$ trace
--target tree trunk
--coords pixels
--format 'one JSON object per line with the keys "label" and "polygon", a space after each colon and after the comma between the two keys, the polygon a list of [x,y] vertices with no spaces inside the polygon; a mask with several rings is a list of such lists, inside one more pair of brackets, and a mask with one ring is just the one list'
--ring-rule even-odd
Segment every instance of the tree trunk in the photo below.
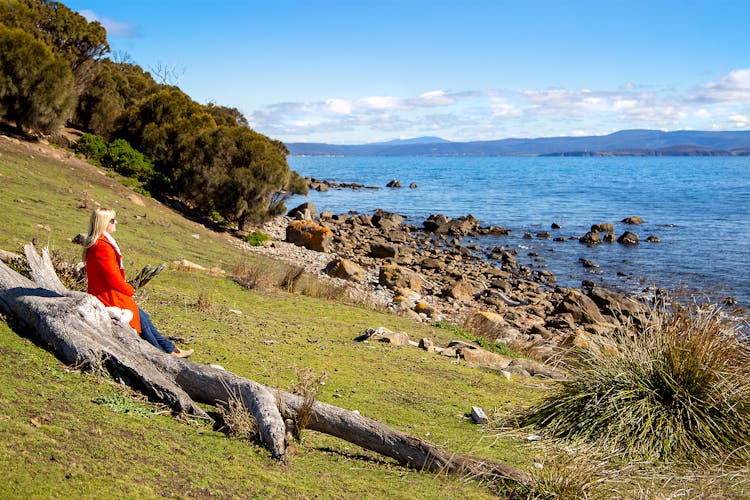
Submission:
{"label": "tree trunk", "polygon": [[[219,368],[168,355],[141,339],[129,325],[110,318],[102,303],[92,296],[84,293],[66,290],[56,275],[46,248],[40,257],[32,245],[27,245],[24,250],[31,269],[32,282],[16,273],[0,261],[0,309],[24,322],[66,363],[96,370],[108,369],[112,373],[143,389],[151,397],[164,402],[177,411],[209,418],[195,401],[214,405],[234,399],[241,401],[256,420],[262,441],[276,459],[284,459],[286,447],[284,417],[297,421],[304,406],[303,397],[267,387]],[[394,459],[413,468],[462,474],[484,480],[528,481],[529,475],[520,469],[496,462],[458,455],[348,410],[316,401],[311,407],[308,428],[335,436]]]}

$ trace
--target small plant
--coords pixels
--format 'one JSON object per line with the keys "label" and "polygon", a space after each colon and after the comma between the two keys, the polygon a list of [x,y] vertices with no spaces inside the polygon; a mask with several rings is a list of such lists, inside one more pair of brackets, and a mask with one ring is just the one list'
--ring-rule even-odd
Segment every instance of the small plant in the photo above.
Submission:
{"label": "small plant", "polygon": [[230,438],[250,439],[258,433],[256,421],[246,408],[241,395],[233,393],[225,403],[217,405],[217,410],[223,421],[222,431],[224,429]]}
{"label": "small plant", "polygon": [[283,290],[292,293],[296,290],[298,282],[302,277],[305,271],[304,267],[298,266],[289,266],[286,271],[284,275],[281,279],[279,283],[279,287]]}
{"label": "small plant", "polygon": [[252,290],[261,288],[264,282],[264,278],[265,274],[261,267],[257,265],[249,263],[246,259],[243,259],[235,265],[232,275],[232,279],[239,284],[244,287]]}
{"label": "small plant", "polygon": [[711,306],[675,306],[668,310],[666,305],[655,309],[641,331],[625,332],[617,338],[618,350],[596,356],[587,354],[574,371],[578,376],[575,380],[564,382],[521,420],[522,425],[535,425],[553,437],[593,442],[624,456],[648,460],[747,459],[750,455],[747,439],[750,428],[750,353],[747,345],[739,342],[733,332],[729,332],[718,308]]}
{"label": "small plant", "polygon": [[601,480],[602,467],[591,454],[578,450],[574,453],[553,452],[542,461],[536,463],[531,475],[531,481],[525,484],[518,483],[511,486],[503,492],[505,498],[514,499],[551,499],[556,498],[565,499],[590,498],[595,493],[594,488]]}
{"label": "small plant", "polygon": [[297,413],[293,432],[293,436],[298,442],[301,438],[301,430],[307,427],[312,416],[312,408],[316,400],[319,387],[324,384],[327,377],[327,372],[322,372],[317,378],[310,368],[304,369],[296,369],[297,382],[291,389],[292,393],[303,397],[303,403]]}
{"label": "small plant", "polygon": [[263,246],[265,242],[270,241],[271,237],[267,234],[257,231],[253,231],[255,232],[250,233],[243,238],[243,240],[252,246]]}
{"label": "small plant", "polygon": [[51,252],[50,256],[53,266],[58,277],[66,288],[70,290],[83,291],[87,291],[87,277],[84,264],[80,262],[77,255],[74,257],[67,256],[60,252]]}
{"label": "small plant", "polygon": [[100,395],[93,399],[92,402],[106,406],[116,413],[124,413],[133,414],[140,417],[149,418],[153,416],[154,412],[146,406],[141,405],[126,397],[120,394],[112,394],[108,395]]}
{"label": "small plant", "polygon": [[195,308],[199,311],[203,313],[208,313],[212,311],[214,307],[213,301],[208,291],[202,289],[195,304]]}

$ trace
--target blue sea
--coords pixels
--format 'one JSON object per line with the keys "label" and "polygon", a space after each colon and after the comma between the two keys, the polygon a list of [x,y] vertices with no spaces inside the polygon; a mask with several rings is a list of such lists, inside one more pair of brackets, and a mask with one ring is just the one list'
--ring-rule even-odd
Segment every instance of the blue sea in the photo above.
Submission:
{"label": "blue sea", "polygon": [[[286,202],[289,209],[305,201],[312,201],[320,211],[372,213],[377,208],[407,216],[407,221],[419,225],[428,215],[441,213],[453,217],[471,214],[484,226],[500,226],[511,229],[511,235],[465,240],[461,244],[478,244],[484,247],[504,246],[508,250],[518,250],[518,263],[554,272],[558,285],[577,287],[586,279],[626,292],[638,292],[655,287],[698,294],[716,300],[730,295],[742,306],[750,306],[750,157],[292,157],[288,159],[291,168],[306,177],[374,186],[379,189],[333,189],[323,193],[311,190],[307,198],[297,196]],[[557,241],[524,237],[524,233],[550,232],[553,237],[579,237],[586,233],[594,223],[613,222],[617,237],[628,229],[638,234],[642,243],[629,247],[615,243],[589,247],[575,240]],[[619,222],[627,216],[641,216],[645,223],[632,227]],[[586,268],[579,262],[582,258],[600,265],[596,269]],[[404,186],[396,190],[384,186],[394,178]],[[648,235],[660,237],[661,243],[644,243]],[[562,229],[550,229],[556,222]],[[416,182],[417,189],[407,187]]]}

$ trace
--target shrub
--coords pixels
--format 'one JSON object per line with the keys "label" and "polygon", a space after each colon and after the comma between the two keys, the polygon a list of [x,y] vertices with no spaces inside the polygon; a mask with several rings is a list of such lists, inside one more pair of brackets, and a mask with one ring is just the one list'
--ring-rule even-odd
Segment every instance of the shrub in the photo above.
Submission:
{"label": "shrub", "polygon": [[718,308],[711,306],[675,307],[671,310],[663,306],[653,312],[641,331],[622,335],[617,339],[618,350],[600,356],[586,355],[576,370],[577,379],[563,383],[521,419],[522,425],[535,425],[554,437],[594,442],[628,457],[644,459],[678,460],[742,458],[747,459],[750,455],[747,439],[750,429],[750,357],[748,346],[738,341],[735,332],[729,332]]}
{"label": "shrub", "polygon": [[140,152],[136,150],[124,139],[116,139],[109,144],[106,153],[101,161],[102,165],[107,168],[110,168],[127,177],[133,177],[140,181],[145,182],[149,180],[154,173],[154,168],[152,162]]}
{"label": "shrub", "polygon": [[107,147],[104,140],[101,136],[92,134],[83,134],[75,144],[74,149],[75,152],[84,156],[92,163],[96,165],[101,165],[101,161],[107,152]]}
{"label": "shrub", "polygon": [[255,231],[255,232],[250,233],[243,238],[244,241],[253,246],[261,246],[267,241],[271,240],[271,237],[267,234],[260,232]]}

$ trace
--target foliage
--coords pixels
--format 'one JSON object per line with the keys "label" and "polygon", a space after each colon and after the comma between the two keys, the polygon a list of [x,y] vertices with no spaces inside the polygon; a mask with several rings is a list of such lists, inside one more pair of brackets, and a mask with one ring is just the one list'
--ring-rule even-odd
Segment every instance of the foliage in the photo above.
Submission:
{"label": "foliage", "polygon": [[553,437],[594,442],[627,456],[645,459],[674,460],[748,458],[747,436],[750,430],[750,353],[747,346],[726,332],[719,309],[712,307],[675,307],[671,310],[663,306],[654,310],[649,321],[642,332],[628,332],[619,336],[617,352],[587,356],[575,371],[577,379],[561,384],[557,390],[528,412],[522,421],[523,425],[536,425]]}
{"label": "foliage", "polygon": [[57,130],[71,114],[75,103],[75,97],[72,72],[64,61],[54,55],[46,45],[20,29],[10,29],[0,24],[0,107],[5,118],[14,122],[20,133],[28,127],[43,133],[48,133]]}
{"label": "foliage", "polygon": [[265,242],[271,240],[271,236],[261,232],[255,231],[250,233],[243,237],[243,240],[252,246],[263,246]]}
{"label": "foliage", "polygon": [[84,156],[92,163],[96,165],[101,165],[101,161],[107,152],[107,146],[102,137],[98,135],[90,134],[83,134],[75,144],[73,148],[75,152]]}
{"label": "foliage", "polygon": [[116,139],[108,145],[106,153],[101,160],[102,166],[110,168],[127,177],[131,177],[143,182],[148,181],[154,173],[153,165],[149,159],[140,152],[133,149],[131,145],[124,139]]}
{"label": "foliage", "polygon": [[87,61],[101,57],[109,51],[109,46],[106,40],[106,31],[98,21],[89,22],[86,18],[61,3],[49,0],[15,0],[11,2],[5,2],[0,8],[0,21],[6,25],[20,28],[34,36],[48,46],[53,48],[55,52],[67,61],[71,69],[75,72]]}
{"label": "foliage", "polygon": [[[244,229],[249,222],[261,222],[270,216],[284,211],[283,199],[271,204],[274,193],[285,190],[290,185],[296,190],[307,189],[305,185],[299,182],[299,176],[293,176],[285,157],[286,148],[282,144],[237,123],[238,111],[213,105],[201,106],[177,88],[165,88],[127,109],[120,118],[117,135],[127,138],[138,149],[153,159],[157,171],[163,174],[169,183],[172,194],[187,200],[195,207],[205,212],[216,210],[226,221],[235,222]],[[231,125],[217,125],[217,118],[219,123],[233,122]]]}
{"label": "foliage", "polygon": [[110,137],[120,116],[127,107],[131,106],[142,99],[156,93],[160,87],[149,74],[136,65],[124,62],[116,63],[107,58],[97,62],[95,72],[91,84],[86,87],[80,95],[76,111],[75,122],[82,128],[105,136]]}
{"label": "foliage", "polygon": [[84,17],[61,4],[50,0],[6,0],[0,7],[0,26],[12,26],[0,32],[0,106],[6,119],[14,120],[20,132],[25,125],[46,133],[53,132],[70,118],[73,125],[112,141],[111,150],[99,160],[98,152],[91,150],[93,162],[101,161],[122,174],[147,184],[137,188],[178,198],[189,207],[206,214],[215,211],[226,221],[237,224],[243,229],[251,222],[261,222],[286,210],[284,202],[290,193],[306,194],[308,188],[301,177],[289,169],[286,159],[289,152],[284,144],[251,130],[246,119],[238,109],[214,104],[200,105],[175,86],[161,85],[147,72],[123,58],[118,62],[101,58],[109,51],[104,28],[96,21],[89,23]]}

